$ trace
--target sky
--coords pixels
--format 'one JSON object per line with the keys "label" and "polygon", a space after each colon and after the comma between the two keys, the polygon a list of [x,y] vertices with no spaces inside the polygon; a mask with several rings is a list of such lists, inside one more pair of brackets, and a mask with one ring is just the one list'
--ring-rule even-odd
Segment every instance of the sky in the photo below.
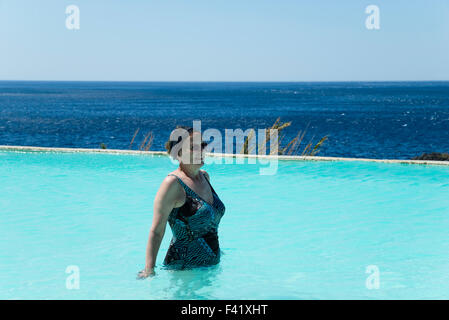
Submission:
{"label": "sky", "polygon": [[[449,80],[449,0],[443,0],[308,0],[69,0],[0,0],[0,80],[149,81],[398,81]],[[75,4],[80,10],[80,30],[71,30],[66,27],[66,8]],[[367,29],[365,23],[368,16],[365,10],[368,5],[378,5],[380,29]]]}

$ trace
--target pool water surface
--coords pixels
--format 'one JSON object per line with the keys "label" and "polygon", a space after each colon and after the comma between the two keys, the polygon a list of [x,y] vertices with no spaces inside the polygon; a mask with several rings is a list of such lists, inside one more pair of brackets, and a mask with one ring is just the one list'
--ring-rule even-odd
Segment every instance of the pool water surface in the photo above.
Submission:
{"label": "pool water surface", "polygon": [[[275,175],[259,175],[260,164],[210,164],[203,167],[209,172],[214,188],[227,208],[219,228],[220,245],[224,254],[219,266],[181,271],[172,271],[156,268],[157,275],[149,280],[136,280],[136,273],[144,267],[145,249],[152,218],[153,199],[162,180],[176,166],[163,156],[81,153],[28,152],[1,151],[0,159],[0,299],[420,299],[449,299],[449,166],[442,166],[335,161],[280,161]],[[171,238],[171,231],[168,227],[158,255],[157,264],[161,265]],[[66,285],[74,266],[79,272],[79,290]],[[373,275],[378,279],[378,286],[372,286]]]}

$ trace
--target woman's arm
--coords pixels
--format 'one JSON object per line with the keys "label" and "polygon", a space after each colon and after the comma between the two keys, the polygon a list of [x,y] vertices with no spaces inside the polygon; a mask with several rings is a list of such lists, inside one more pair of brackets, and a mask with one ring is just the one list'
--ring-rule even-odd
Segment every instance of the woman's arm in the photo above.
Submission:
{"label": "woman's arm", "polygon": [[157,254],[165,232],[168,217],[173,208],[179,206],[179,203],[183,196],[183,190],[177,182],[175,177],[171,176],[167,176],[162,183],[157,193],[154,201],[153,216],[153,220],[149,235],[146,252],[146,256],[145,269],[138,274],[138,278],[145,278],[154,274],[154,270]]}

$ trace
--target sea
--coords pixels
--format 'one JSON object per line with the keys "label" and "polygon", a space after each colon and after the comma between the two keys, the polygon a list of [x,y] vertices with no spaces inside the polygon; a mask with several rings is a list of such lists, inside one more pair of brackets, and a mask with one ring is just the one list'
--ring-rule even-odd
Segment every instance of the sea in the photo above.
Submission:
{"label": "sea", "polygon": [[299,152],[310,142],[314,144],[326,136],[327,140],[322,144],[318,154],[322,156],[398,159],[410,159],[425,152],[449,152],[449,82],[230,82],[68,82],[36,81],[0,81],[0,145],[86,148],[129,149],[138,150],[147,135],[151,133],[153,138],[150,150],[163,150],[170,133],[177,125],[192,126],[194,120],[201,120],[201,130],[216,129],[225,134],[225,129],[257,129],[270,128],[279,117],[281,122],[291,122],[290,126],[282,130],[282,143],[286,144],[298,135],[300,131],[305,133]]}

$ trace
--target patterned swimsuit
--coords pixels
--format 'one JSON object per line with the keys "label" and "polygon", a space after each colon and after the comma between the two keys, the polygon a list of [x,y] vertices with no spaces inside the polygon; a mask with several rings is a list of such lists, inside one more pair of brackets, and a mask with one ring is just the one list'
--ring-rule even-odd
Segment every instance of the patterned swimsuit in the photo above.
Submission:
{"label": "patterned swimsuit", "polygon": [[186,194],[186,198],[185,202],[181,207],[175,208],[171,211],[168,220],[173,236],[166,256],[163,263],[165,268],[174,269],[182,269],[200,266],[206,266],[218,264],[220,260],[221,251],[220,251],[217,232],[219,223],[225,211],[225,207],[213,188],[210,184],[207,178],[206,179],[213,193],[213,203],[209,204],[190,188],[176,175],[170,174],[176,177],[178,181],[184,189]]}

